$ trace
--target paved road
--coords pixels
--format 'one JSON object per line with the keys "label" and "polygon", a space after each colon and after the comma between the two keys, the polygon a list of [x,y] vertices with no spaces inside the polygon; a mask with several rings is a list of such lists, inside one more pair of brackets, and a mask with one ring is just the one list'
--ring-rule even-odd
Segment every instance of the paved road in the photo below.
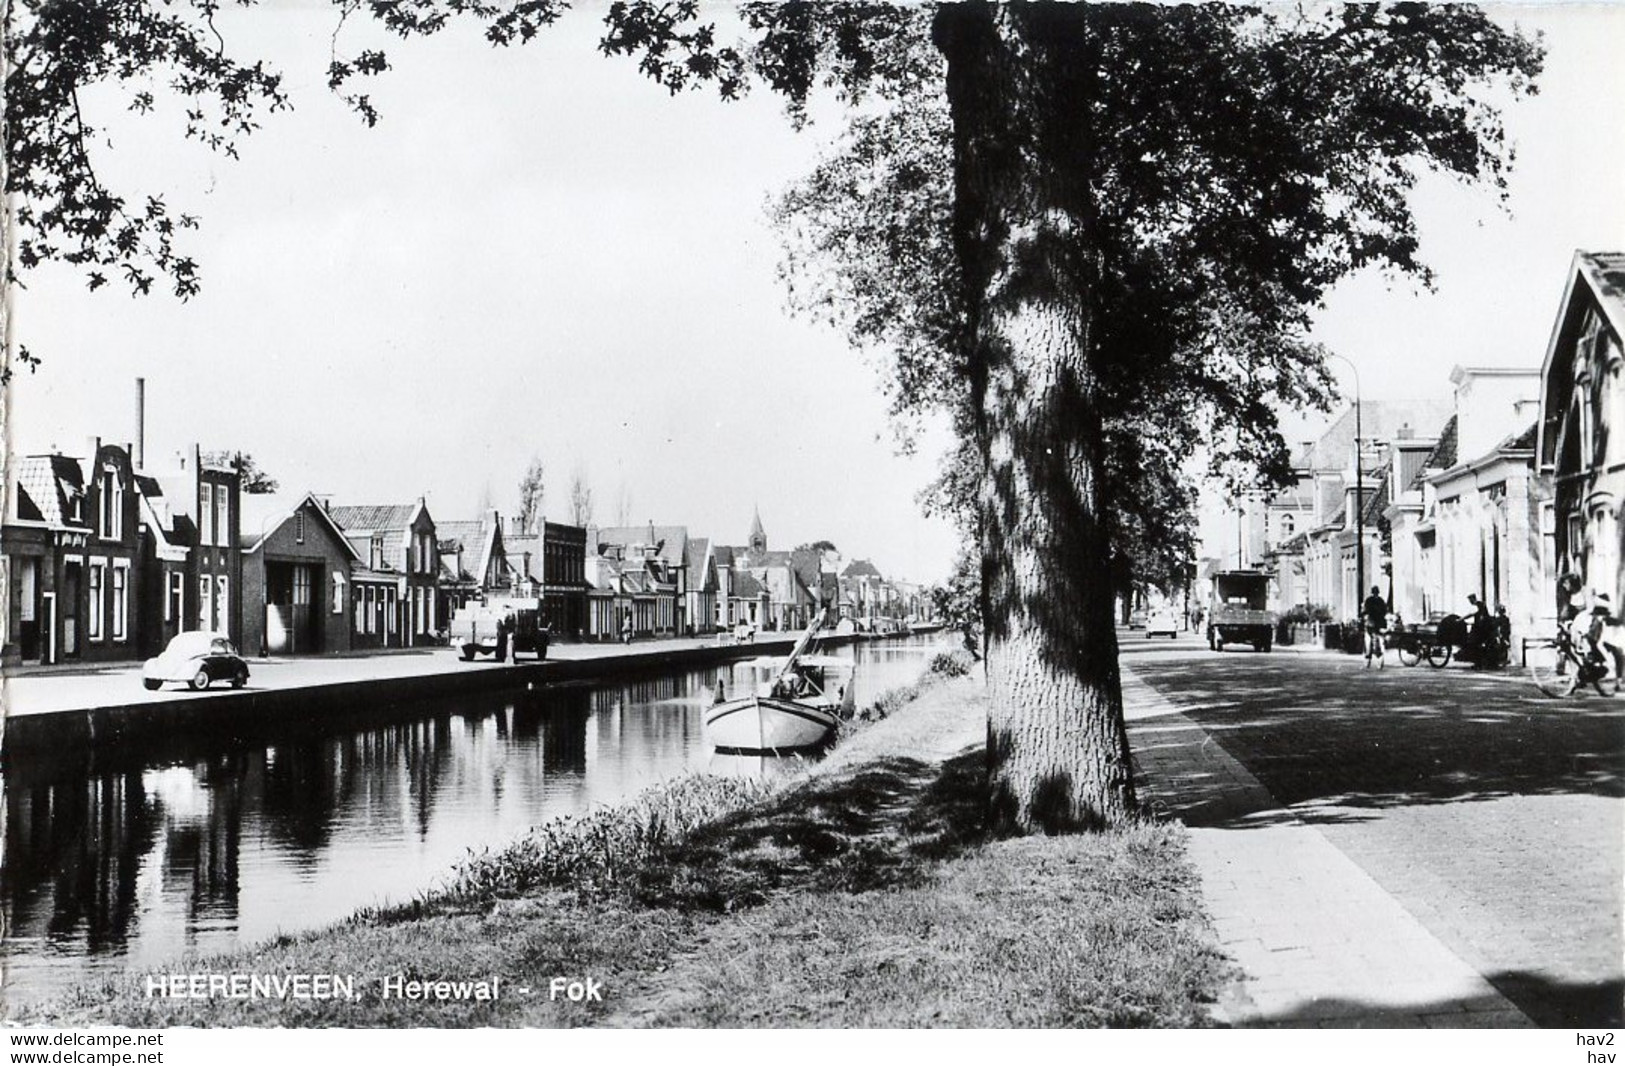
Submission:
{"label": "paved road", "polygon": [[1361,659],[1326,653],[1229,651],[1213,654],[1188,637],[1170,643],[1124,632],[1121,639],[1127,668],[1222,747],[1265,790],[1227,792],[1225,781],[1185,781],[1168,804],[1193,827],[1247,830],[1289,818],[1312,827],[1501,994],[1540,1026],[1621,1025],[1625,986],[1621,924],[1625,874],[1625,697],[1547,700],[1520,674],[1478,674],[1461,667],[1364,669]]}
{"label": "paved road", "polygon": [[[164,702],[186,693],[183,685],[168,685],[156,692],[144,691],[140,682],[142,663],[136,661],[79,666],[17,669],[5,674],[3,691],[7,713],[20,716],[97,707]],[[505,668],[488,657],[464,664],[452,648],[440,647],[304,657],[249,658],[251,677],[247,690],[300,688],[310,686]],[[686,649],[717,647],[717,637],[634,641],[631,645],[561,643],[550,646],[548,660],[579,660],[629,655],[652,655]],[[757,636],[764,653],[785,649],[797,634],[765,633]],[[196,699],[231,698],[232,690],[218,684]]]}

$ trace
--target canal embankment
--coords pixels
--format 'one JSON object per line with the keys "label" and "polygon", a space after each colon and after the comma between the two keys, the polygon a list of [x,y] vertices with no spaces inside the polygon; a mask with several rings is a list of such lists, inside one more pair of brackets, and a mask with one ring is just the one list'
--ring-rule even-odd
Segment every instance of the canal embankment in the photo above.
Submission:
{"label": "canal embankment", "polygon": [[[342,975],[355,996],[303,999],[153,996],[145,974],[130,973],[24,1013],[21,1020],[65,1025],[342,1026],[773,1026],[1192,1025],[1203,1023],[1225,968],[1204,919],[1180,828],[1153,825],[1078,836],[995,839],[982,830],[986,705],[980,676],[928,680],[886,718],[857,730],[824,761],[777,785],[679,781],[617,808],[541,827],[527,842],[471,858],[445,890],[328,928],[222,956],[172,962],[165,974]],[[411,981],[492,988],[492,998],[418,998],[385,994]]]}
{"label": "canal embankment", "polygon": [[142,688],[140,663],[8,674],[4,679],[4,753],[7,761],[70,749],[118,747],[181,735],[220,736],[329,720],[336,714],[386,715],[391,707],[406,707],[431,700],[529,688],[581,684],[718,665],[758,656],[786,654],[794,644],[794,635],[741,644],[696,639],[651,641],[625,645],[555,644],[546,660],[498,663],[488,659],[463,662],[452,648],[437,648],[364,655],[250,660],[251,682],[240,690],[219,683],[200,693],[173,684],[152,693]]}

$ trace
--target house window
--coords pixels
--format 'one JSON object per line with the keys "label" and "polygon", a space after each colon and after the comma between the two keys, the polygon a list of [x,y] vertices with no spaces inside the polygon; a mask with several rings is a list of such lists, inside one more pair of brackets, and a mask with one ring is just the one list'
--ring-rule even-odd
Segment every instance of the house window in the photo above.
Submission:
{"label": "house window", "polygon": [[212,578],[208,575],[203,575],[198,578],[198,620],[197,629],[209,632],[215,628],[211,620],[212,592]]}
{"label": "house window", "polygon": [[366,586],[359,588],[353,600],[354,604],[354,631],[359,634],[366,632],[366,617],[365,596]]}
{"label": "house window", "polygon": [[174,622],[182,618],[184,614],[184,575],[180,573],[170,573],[168,593],[165,602],[165,612],[164,619],[166,623]]}
{"label": "house window", "polygon": [[214,628],[224,632],[229,630],[229,595],[228,578],[223,575],[215,577],[214,590],[214,615],[216,622]]}
{"label": "house window", "polygon": [[1594,512],[1591,556],[1587,570],[1593,590],[1597,592],[1606,592],[1612,595],[1613,591],[1609,584],[1619,572],[1619,543],[1615,517],[1605,504]]}
{"label": "house window", "polygon": [[127,639],[128,623],[128,588],[129,570],[128,561],[114,561],[112,573],[112,638],[116,641],[123,641]]}
{"label": "house window", "polygon": [[332,574],[332,600],[331,613],[337,615],[342,614],[344,609],[343,604],[343,598],[345,579],[342,573],[335,570]]}
{"label": "house window", "polygon": [[116,467],[108,466],[103,471],[100,490],[100,537],[109,540],[121,540],[123,535],[123,497],[120,489]]}
{"label": "house window", "polygon": [[89,640],[96,641],[103,639],[105,607],[104,598],[104,578],[106,567],[105,560],[92,560],[88,568],[88,601],[89,614],[87,624],[87,635]]}
{"label": "house window", "polygon": [[370,548],[369,567],[374,570],[382,570],[384,565],[384,541],[382,536],[373,536],[370,542]]}
{"label": "house window", "polygon": [[293,606],[308,606],[311,601],[311,568],[307,566],[296,566],[293,570]]}
{"label": "house window", "polygon": [[216,543],[221,546],[230,546],[230,505],[228,487],[222,484],[214,487],[216,510],[215,525]]}
{"label": "house window", "polygon": [[211,486],[202,484],[199,491],[199,510],[198,514],[199,530],[199,543],[206,545],[215,545],[213,494]]}

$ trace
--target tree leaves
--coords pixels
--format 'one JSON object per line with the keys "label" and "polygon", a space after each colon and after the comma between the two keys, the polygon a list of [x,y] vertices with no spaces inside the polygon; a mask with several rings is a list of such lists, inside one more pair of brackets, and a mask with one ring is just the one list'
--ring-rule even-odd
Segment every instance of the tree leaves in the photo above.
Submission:
{"label": "tree leaves", "polygon": [[237,139],[256,130],[260,114],[286,108],[280,77],[258,62],[239,63],[228,56],[212,20],[218,4],[208,0],[179,4],[99,3],[88,0],[19,0],[8,6],[9,19],[4,29],[8,69],[5,84],[8,191],[17,195],[17,262],[25,270],[56,261],[83,269],[89,289],[103,289],[116,276],[133,295],[149,293],[160,281],[181,300],[196,294],[199,280],[196,261],[177,250],[177,233],[197,226],[191,215],[171,216],[162,193],[131,199],[103,185],[95,157],[101,132],[86,119],[81,96],[89,86],[109,81],[132,86],[129,109],[143,116],[156,111],[155,94],[144,86],[153,75],[166,76],[170,89],[183,98],[184,135],[214,152],[234,157]]}

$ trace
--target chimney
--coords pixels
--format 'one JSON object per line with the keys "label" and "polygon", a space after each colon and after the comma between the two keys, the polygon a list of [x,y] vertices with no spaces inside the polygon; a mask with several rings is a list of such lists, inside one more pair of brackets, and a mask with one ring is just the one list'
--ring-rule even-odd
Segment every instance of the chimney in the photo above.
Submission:
{"label": "chimney", "polygon": [[135,396],[135,439],[131,456],[132,465],[138,469],[144,468],[145,443],[144,420],[144,406],[145,386],[144,377],[136,377],[135,382],[136,387]]}
{"label": "chimney", "polygon": [[86,461],[93,464],[100,450],[102,442],[100,436],[89,436],[86,440],[86,446],[88,450]]}

